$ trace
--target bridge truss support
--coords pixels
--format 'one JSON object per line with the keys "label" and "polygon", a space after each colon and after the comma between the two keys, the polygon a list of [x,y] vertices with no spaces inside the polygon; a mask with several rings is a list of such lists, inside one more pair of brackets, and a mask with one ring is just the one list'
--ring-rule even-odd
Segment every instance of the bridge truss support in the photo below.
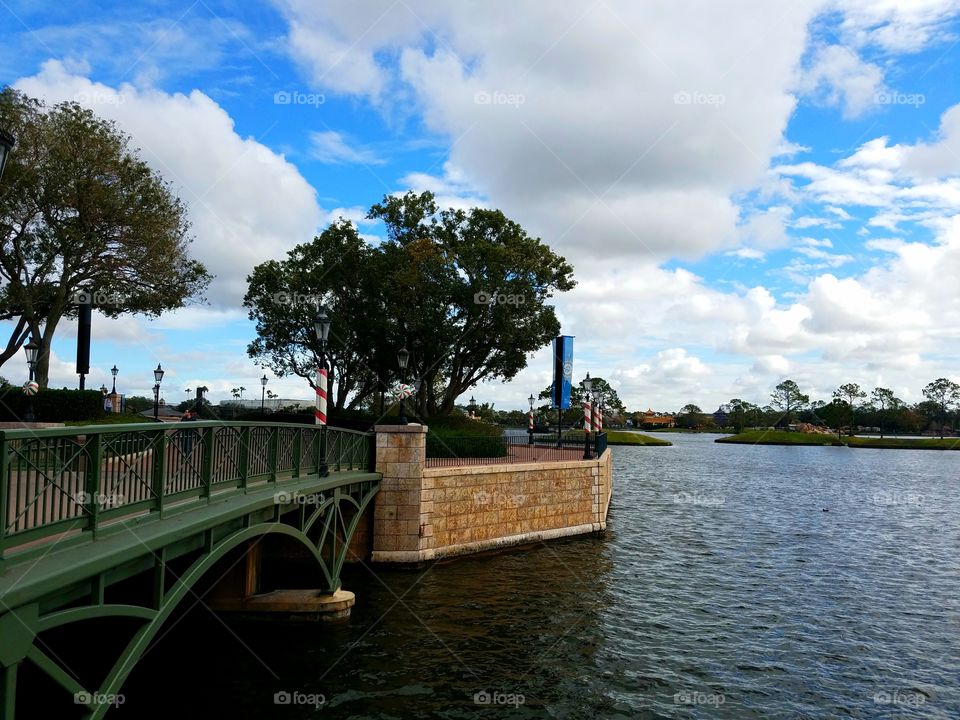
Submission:
{"label": "bridge truss support", "polygon": [[[101,718],[115,705],[127,677],[162,628],[184,599],[206,602],[198,583],[211,585],[209,571],[240,554],[235,563],[247,569],[242,601],[254,612],[263,607],[265,594],[259,592],[259,556],[264,538],[283,538],[301,548],[301,553],[315,561],[321,586],[313,592],[328,596],[328,601],[345,605],[336,611],[348,614],[353,595],[340,589],[340,574],[350,549],[350,541],[380,486],[379,477],[368,474],[357,481],[316,492],[276,492],[274,504],[249,509],[228,519],[213,517],[210,524],[199,530],[195,522],[190,532],[170,533],[167,543],[155,548],[143,543],[143,551],[120,566],[111,567],[61,586],[30,603],[14,607],[0,606],[0,720],[14,720],[16,714],[18,677],[25,663],[30,663],[65,691],[77,708],[76,717]],[[124,618],[123,628],[135,626],[129,639],[105,676],[94,676],[95,668],[67,666],[46,639],[49,632],[69,627],[83,637],[85,622]],[[130,579],[139,579],[143,592],[133,599],[128,593]],[[276,602],[274,611],[292,613]]]}

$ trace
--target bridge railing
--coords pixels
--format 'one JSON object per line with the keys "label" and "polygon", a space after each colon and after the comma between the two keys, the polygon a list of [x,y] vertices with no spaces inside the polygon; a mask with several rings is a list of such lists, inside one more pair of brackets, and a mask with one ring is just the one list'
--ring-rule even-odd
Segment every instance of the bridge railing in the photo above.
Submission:
{"label": "bridge railing", "polygon": [[347,470],[373,470],[375,461],[375,434],[329,427],[324,435],[318,426],[270,423],[198,421],[173,425],[163,423],[91,426],[0,431],[0,560],[8,550],[55,534],[95,531],[107,522],[140,513],[163,513],[164,509],[192,502],[205,502],[216,493],[318,473],[324,464],[332,472]]}

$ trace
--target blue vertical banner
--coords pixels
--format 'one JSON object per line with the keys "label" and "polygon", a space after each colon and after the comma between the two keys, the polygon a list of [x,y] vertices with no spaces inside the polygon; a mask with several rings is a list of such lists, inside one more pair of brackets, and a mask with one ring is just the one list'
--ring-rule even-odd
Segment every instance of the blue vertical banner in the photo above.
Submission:
{"label": "blue vertical banner", "polygon": [[568,409],[570,405],[573,368],[573,336],[560,335],[554,339],[554,370],[553,393],[553,407],[561,409]]}

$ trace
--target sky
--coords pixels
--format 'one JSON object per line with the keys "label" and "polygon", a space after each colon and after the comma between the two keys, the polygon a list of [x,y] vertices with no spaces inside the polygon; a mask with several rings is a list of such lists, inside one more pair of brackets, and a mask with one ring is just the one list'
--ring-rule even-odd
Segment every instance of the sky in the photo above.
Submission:
{"label": "sky", "polygon": [[[155,319],[94,317],[89,387],[111,386],[109,367],[118,365],[117,391],[151,396],[154,366],[163,363],[163,399],[177,403],[201,383],[215,403],[241,384],[256,398],[263,372],[244,352],[255,331],[241,305],[250,269],[310,239],[337,217],[352,219],[372,243],[382,237],[383,226],[365,220],[366,209],[387,194],[432,190],[443,206],[499,208],[573,263],[578,286],[554,298],[563,333],[575,336],[574,374],[607,377],[630,409],[675,410],[691,401],[708,411],[734,397],[765,404],[775,383],[789,377],[816,400],[845,382],[890,387],[907,402],[917,402],[927,381],[960,376],[960,0],[843,0],[779,3],[750,0],[445,3],[414,0],[57,2],[0,0],[5,39],[0,50],[0,81],[51,103],[72,99],[115,122],[190,208],[194,254],[216,276],[203,303]],[[504,409],[520,408],[551,381],[550,349],[545,347],[511,383],[483,383],[466,394]],[[54,341],[50,385],[75,387],[75,324],[64,323]],[[269,374],[268,388],[286,398],[310,398],[306,381]],[[0,369],[13,382],[27,369],[20,355]]]}

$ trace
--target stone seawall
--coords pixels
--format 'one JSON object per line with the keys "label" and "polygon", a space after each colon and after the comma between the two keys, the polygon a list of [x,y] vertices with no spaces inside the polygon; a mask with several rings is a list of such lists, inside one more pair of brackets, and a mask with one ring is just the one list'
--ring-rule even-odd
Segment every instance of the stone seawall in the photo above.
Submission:
{"label": "stone seawall", "polygon": [[517,463],[425,468],[426,426],[377,426],[377,471],[383,473],[382,488],[376,499],[371,560],[378,562],[409,563],[478,552],[566,536],[605,530],[607,513],[612,494],[612,457],[609,448],[599,459],[555,462]]}

